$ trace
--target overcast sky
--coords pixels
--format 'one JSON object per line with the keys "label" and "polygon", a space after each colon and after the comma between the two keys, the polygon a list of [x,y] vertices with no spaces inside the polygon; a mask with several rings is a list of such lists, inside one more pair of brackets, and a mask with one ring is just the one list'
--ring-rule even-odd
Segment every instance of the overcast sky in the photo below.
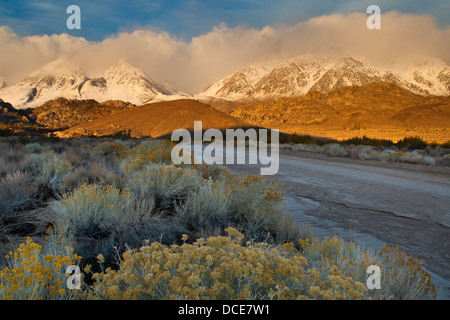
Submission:
{"label": "overcast sky", "polygon": [[[265,58],[294,56],[326,48],[341,48],[352,54],[359,54],[378,61],[397,61],[410,54],[417,54],[435,56],[450,62],[450,1],[368,0],[282,0],[278,1],[254,0],[206,0],[202,1],[186,0],[130,0],[126,1],[70,0],[40,1],[18,0],[1,0],[0,6],[0,75],[11,85],[44,64],[63,57],[81,66],[85,72],[96,73],[121,58],[140,68],[150,76],[171,83],[180,90],[192,93],[200,91],[209,84],[251,63]],[[366,25],[366,8],[372,4],[379,5],[382,13],[382,30],[367,30]],[[67,6],[77,4],[81,10],[81,30],[70,30],[66,28]]]}

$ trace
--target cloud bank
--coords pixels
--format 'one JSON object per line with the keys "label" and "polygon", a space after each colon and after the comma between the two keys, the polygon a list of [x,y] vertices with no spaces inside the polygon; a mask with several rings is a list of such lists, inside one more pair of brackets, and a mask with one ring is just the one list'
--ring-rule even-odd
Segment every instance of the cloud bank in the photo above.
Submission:
{"label": "cloud bank", "polygon": [[250,64],[274,58],[282,59],[307,53],[322,52],[332,48],[339,48],[350,54],[364,57],[375,63],[391,64],[408,59],[412,56],[429,56],[441,58],[446,62],[450,62],[450,26],[438,27],[431,16],[406,14],[393,11],[381,15],[381,30],[369,30],[365,27],[368,15],[361,13],[354,13],[346,15],[336,14],[321,16],[290,26],[283,25],[269,26],[259,29],[242,26],[230,29],[224,24],[215,27],[211,31],[186,42],[167,33],[148,29],[118,34],[107,38],[100,42],[90,42],[83,38],[71,36],[67,34],[20,37],[11,28],[4,26],[0,27],[0,44],[1,48],[0,75],[10,85],[22,79],[29,73],[49,62],[59,58],[64,58],[78,65],[90,76],[97,76],[106,68],[120,59],[124,59],[142,70],[152,78],[169,82],[177,89],[189,93],[198,93],[211,83],[220,79]]}

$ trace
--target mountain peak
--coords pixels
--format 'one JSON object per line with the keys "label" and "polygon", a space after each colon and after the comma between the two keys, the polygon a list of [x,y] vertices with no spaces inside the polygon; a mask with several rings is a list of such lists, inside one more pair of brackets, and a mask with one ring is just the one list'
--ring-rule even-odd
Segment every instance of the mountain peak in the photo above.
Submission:
{"label": "mountain peak", "polygon": [[84,73],[79,67],[74,64],[63,59],[58,59],[45,65],[39,69],[29,74],[28,77],[33,78],[49,76],[73,76],[79,78],[84,77]]}
{"label": "mountain peak", "polygon": [[128,86],[127,93],[132,100],[134,96],[135,101],[127,100],[136,104],[143,104],[149,102],[154,99],[159,95],[168,95],[177,94],[178,92],[169,85],[165,83],[155,80],[147,75],[140,69],[133,66],[123,59],[121,59],[108,68],[103,75],[103,78],[108,82],[110,86],[115,88],[115,91],[121,93],[112,97],[116,99],[122,99],[119,95],[123,93],[124,86]]}
{"label": "mountain peak", "polygon": [[118,75],[123,76],[131,76],[129,75],[136,76],[146,78],[146,77],[143,71],[133,66],[126,61],[122,59],[121,59],[115,63],[108,68],[103,75],[103,76],[106,80],[108,77],[113,77]]}

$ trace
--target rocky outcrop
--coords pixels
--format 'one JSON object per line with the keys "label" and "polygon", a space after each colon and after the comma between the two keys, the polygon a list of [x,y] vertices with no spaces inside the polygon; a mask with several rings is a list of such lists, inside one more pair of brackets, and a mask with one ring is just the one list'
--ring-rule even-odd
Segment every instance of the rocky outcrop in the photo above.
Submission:
{"label": "rocky outcrop", "polygon": [[54,100],[49,101],[43,105],[32,110],[29,119],[39,126],[50,128],[58,130],[69,128],[78,124],[94,120],[111,114],[117,111],[133,108],[133,104],[120,101],[108,101],[101,103],[94,100],[70,100],[63,98],[59,98]]}

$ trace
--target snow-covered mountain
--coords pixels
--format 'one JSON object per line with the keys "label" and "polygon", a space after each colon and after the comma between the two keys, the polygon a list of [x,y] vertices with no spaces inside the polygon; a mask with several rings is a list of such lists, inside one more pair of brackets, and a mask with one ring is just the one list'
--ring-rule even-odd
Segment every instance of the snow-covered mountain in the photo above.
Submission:
{"label": "snow-covered mountain", "polygon": [[376,66],[361,58],[355,58],[350,56],[333,54],[329,56],[321,56],[305,55],[292,58],[277,64],[271,63],[249,66],[213,84],[203,91],[200,95],[231,100],[241,100],[252,98],[264,100],[285,96],[301,96],[311,91],[327,92],[349,86],[355,85],[359,86],[376,82],[387,82],[409,90],[414,93],[422,95],[450,95],[450,64],[435,58],[426,60],[426,62],[391,66]]}
{"label": "snow-covered mountain", "polygon": [[100,102],[108,100],[121,100],[131,102],[135,104],[142,104],[151,101],[161,95],[169,95],[176,94],[177,91],[168,85],[154,80],[146,76],[141,70],[130,65],[124,61],[119,62],[108,68],[100,78],[89,79],[83,86],[80,91],[81,96],[90,98]]}
{"label": "snow-covered mountain", "polygon": [[37,107],[50,100],[60,97],[68,99],[93,99],[99,102],[110,100],[120,100],[130,102],[137,105],[142,105],[162,96],[178,94],[176,90],[167,85],[149,78],[140,70],[122,60],[110,67],[100,77],[88,78],[80,68],[64,60],[56,60],[33,72],[21,81],[11,86],[0,89],[0,98],[11,103],[15,107],[19,109]]}
{"label": "snow-covered mountain", "polygon": [[450,65],[439,59],[423,59],[419,62],[396,64],[392,66],[375,65],[365,59],[335,52],[328,55],[302,55],[282,61],[275,60],[256,65],[249,66],[213,84],[198,95],[190,96],[179,92],[170,86],[150,78],[139,69],[122,60],[111,66],[101,74],[89,78],[79,67],[61,59],[50,63],[30,74],[23,80],[9,87],[0,77],[0,99],[9,102],[17,109],[32,108],[39,106],[50,100],[62,97],[68,99],[93,99],[99,102],[110,100],[120,100],[138,105],[152,102],[172,100],[182,98],[195,98],[206,101],[213,99],[234,102],[244,100],[268,100],[280,97],[301,96],[311,91],[327,92],[353,85],[363,85],[375,82],[384,82],[391,83],[420,95],[450,95]]}
{"label": "snow-covered mountain", "polygon": [[46,102],[46,101],[60,97],[64,97],[68,99],[75,99],[79,98],[79,88],[87,79],[81,70],[74,65],[58,60],[44,66],[38,70],[31,73],[23,80],[13,85],[0,90],[0,98],[11,103],[14,107],[18,108],[35,107]]}

